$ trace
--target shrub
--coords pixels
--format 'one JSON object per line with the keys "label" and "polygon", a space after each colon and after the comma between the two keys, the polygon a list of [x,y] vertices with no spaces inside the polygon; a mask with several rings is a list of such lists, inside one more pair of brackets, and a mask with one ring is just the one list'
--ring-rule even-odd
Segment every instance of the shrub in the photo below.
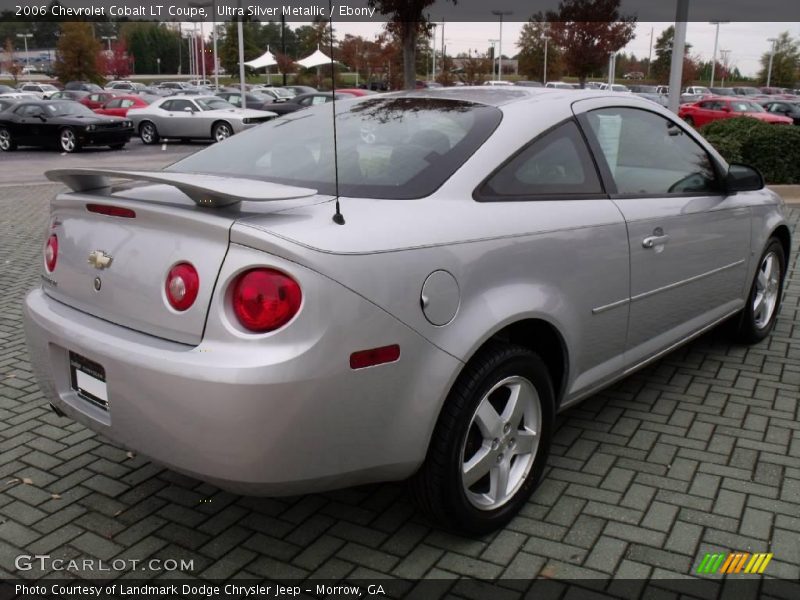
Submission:
{"label": "shrub", "polygon": [[701,128],[700,132],[728,162],[744,163],[759,169],[769,184],[788,184],[800,182],[800,128],[792,126],[770,125],[749,117],[740,117],[715,121]]}

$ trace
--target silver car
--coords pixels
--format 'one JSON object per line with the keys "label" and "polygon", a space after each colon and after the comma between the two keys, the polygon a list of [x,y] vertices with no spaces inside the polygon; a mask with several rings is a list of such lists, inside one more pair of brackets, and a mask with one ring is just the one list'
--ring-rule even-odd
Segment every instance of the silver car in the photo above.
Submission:
{"label": "silver car", "polygon": [[234,134],[274,118],[276,114],[272,112],[237,108],[224,100],[212,95],[190,96],[170,96],[156,101],[144,108],[129,110],[128,117],[133,123],[144,144],[157,144],[161,138],[197,139],[211,139],[218,142],[226,139]]}
{"label": "silver car", "polygon": [[[485,532],[510,520],[542,478],[557,414],[727,319],[747,344],[765,339],[776,321],[791,243],[782,201],[752,168],[728,164],[691,128],[654,102],[613,92],[487,87],[420,90],[320,105],[267,123],[156,172],[83,169],[52,170],[47,176],[72,188],[54,198],[42,264],[42,284],[25,298],[24,318],[34,369],[55,410],[166,466],[241,493],[284,495],[409,477],[419,505],[441,525],[462,531]],[[135,182],[116,188],[110,178]]]}

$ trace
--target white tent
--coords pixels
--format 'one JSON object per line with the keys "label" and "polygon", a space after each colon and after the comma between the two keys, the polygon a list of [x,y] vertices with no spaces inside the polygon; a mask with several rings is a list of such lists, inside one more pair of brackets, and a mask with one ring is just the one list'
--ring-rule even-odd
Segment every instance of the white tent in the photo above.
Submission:
{"label": "white tent", "polygon": [[303,59],[296,61],[296,63],[305,68],[310,68],[328,65],[339,61],[335,61],[322,52],[319,48],[311,55]]}
{"label": "white tent", "polygon": [[245,62],[244,64],[250,67],[258,69],[272,66],[278,64],[273,54],[268,50],[264,54],[257,58],[250,61]]}

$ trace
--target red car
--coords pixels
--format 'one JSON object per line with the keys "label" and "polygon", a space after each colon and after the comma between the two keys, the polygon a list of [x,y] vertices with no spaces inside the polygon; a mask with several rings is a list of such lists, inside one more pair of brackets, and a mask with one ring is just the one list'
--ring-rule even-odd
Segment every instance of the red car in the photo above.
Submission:
{"label": "red car", "polygon": [[738,97],[710,97],[694,103],[681,105],[678,114],[689,124],[696,127],[700,127],[713,121],[744,116],[754,118],[772,124],[782,124],[789,125],[793,124],[793,119],[764,111],[763,107],[753,101]]}
{"label": "red car", "polygon": [[337,88],[336,91],[337,93],[348,94],[356,97],[360,97],[372,94],[373,92],[369,90],[358,88],[340,88],[342,89]]}
{"label": "red car", "polygon": [[102,91],[100,92],[92,92],[80,100],[78,101],[82,104],[93,110],[100,108],[110,100],[118,96],[118,94],[112,92]]}
{"label": "red car", "polygon": [[140,96],[130,95],[127,95],[114,98],[105,103],[102,107],[93,109],[95,113],[121,117],[126,117],[129,109],[134,108],[142,108],[146,107],[150,104]]}

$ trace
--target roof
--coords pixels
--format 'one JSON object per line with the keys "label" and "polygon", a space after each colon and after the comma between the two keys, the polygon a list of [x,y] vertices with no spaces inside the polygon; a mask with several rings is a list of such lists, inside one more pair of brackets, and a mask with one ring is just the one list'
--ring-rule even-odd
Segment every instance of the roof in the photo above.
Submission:
{"label": "roof", "polygon": [[[433,88],[396,92],[387,95],[397,96],[452,99],[488,105],[498,107],[534,99],[556,101],[584,99],[588,97],[607,97],[619,98],[621,94],[617,92],[589,89],[578,89],[542,88],[519,86],[467,86],[465,87],[455,87]],[[379,96],[369,96],[373,98],[387,96],[383,94]]]}

